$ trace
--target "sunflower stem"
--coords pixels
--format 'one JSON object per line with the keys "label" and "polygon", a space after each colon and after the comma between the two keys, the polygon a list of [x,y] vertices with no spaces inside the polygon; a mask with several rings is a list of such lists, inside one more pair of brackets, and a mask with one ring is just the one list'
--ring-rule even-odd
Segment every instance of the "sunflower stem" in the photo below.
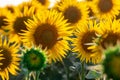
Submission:
{"label": "sunflower stem", "polygon": [[36,75],[35,80],[39,80],[39,78],[40,72],[38,71],[36,71]]}
{"label": "sunflower stem", "polygon": [[82,63],[82,69],[81,76],[81,80],[85,80],[85,71],[84,60]]}
{"label": "sunflower stem", "polygon": [[29,75],[30,71],[28,70],[26,78],[26,80],[29,80]]}
{"label": "sunflower stem", "polygon": [[71,79],[69,77],[69,72],[67,67],[63,61],[62,63],[63,65],[67,76],[67,80]]}

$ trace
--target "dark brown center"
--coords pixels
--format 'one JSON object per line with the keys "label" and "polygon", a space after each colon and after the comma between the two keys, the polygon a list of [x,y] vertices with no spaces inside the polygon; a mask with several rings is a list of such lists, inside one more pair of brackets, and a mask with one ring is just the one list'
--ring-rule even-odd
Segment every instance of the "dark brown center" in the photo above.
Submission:
{"label": "dark brown center", "polygon": [[39,26],[38,26],[33,35],[35,40],[35,44],[38,45],[40,45],[41,44],[43,48],[47,47],[48,49],[54,46],[54,45],[57,41],[58,35],[57,30],[54,25],[47,24],[43,24]]}
{"label": "dark brown center", "polygon": [[98,5],[99,10],[104,13],[108,12],[112,9],[113,5],[113,4],[112,0],[99,0]]}
{"label": "dark brown center", "polygon": [[11,53],[10,51],[4,48],[0,47],[0,50],[2,50],[0,53],[0,54],[4,54],[3,55],[2,57],[6,59],[2,59],[0,62],[1,63],[3,64],[1,66],[0,64],[0,69],[3,70],[8,67],[11,63],[12,58]]}
{"label": "dark brown center", "polygon": [[93,39],[94,38],[98,36],[95,35],[95,31],[89,32],[91,31],[85,33],[83,39],[82,37],[81,43],[82,47],[84,50],[85,51],[89,53],[91,53],[93,52],[89,49],[87,48],[91,46],[89,45],[85,45],[91,43],[92,43]]}
{"label": "dark brown center", "polygon": [[16,19],[13,26],[14,30],[17,34],[20,33],[24,33],[20,30],[27,30],[26,26],[24,22],[25,22],[29,19],[31,18],[27,16],[23,17],[20,17],[16,18]]}
{"label": "dark brown center", "polygon": [[68,19],[68,22],[73,23],[77,23],[81,18],[81,14],[80,10],[76,7],[72,6],[70,6],[65,10],[64,15],[65,19]]}

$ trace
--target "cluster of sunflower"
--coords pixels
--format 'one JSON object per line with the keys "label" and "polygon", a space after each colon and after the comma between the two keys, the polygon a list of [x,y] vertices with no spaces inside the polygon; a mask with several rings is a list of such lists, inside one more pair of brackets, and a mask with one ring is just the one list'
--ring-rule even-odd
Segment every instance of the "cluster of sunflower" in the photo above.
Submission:
{"label": "cluster of sunflower", "polygon": [[[114,46],[118,44],[119,44],[120,36],[120,19],[119,21],[120,1],[118,0],[84,0],[80,1],[76,0],[64,0],[56,1],[55,5],[51,7],[50,6],[50,1],[48,0],[29,0],[28,2],[24,2],[16,6],[11,5],[3,7],[0,8],[0,31],[1,35],[0,40],[0,73],[1,79],[5,80],[9,80],[9,73],[13,74],[14,75],[18,75],[17,70],[20,71],[22,67],[26,68],[28,73],[26,79],[29,80],[29,76],[32,75],[34,80],[38,80],[40,72],[45,66],[48,66],[45,64],[50,64],[59,62],[63,62],[63,58],[66,58],[67,54],[68,55],[72,53],[66,53],[69,51],[75,52],[75,53],[80,60],[80,62],[87,64],[88,63],[97,64],[101,64],[102,60],[105,64],[104,59],[105,55],[103,51],[104,50],[105,50],[110,46]],[[114,71],[116,71],[116,75],[118,80],[120,79],[120,71],[118,68]],[[118,58],[114,60],[118,63],[117,67],[120,67],[120,62],[116,60],[120,60]],[[114,79],[114,75],[113,77],[109,77]]]}

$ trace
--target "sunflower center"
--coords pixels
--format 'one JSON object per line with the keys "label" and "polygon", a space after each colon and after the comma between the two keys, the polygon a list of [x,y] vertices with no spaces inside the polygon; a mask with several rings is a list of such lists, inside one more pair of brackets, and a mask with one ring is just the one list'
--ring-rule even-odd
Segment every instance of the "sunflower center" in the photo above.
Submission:
{"label": "sunflower center", "polygon": [[34,64],[35,64],[39,62],[40,60],[38,56],[37,58],[37,55],[33,53],[30,55],[31,63]]}
{"label": "sunflower center", "polygon": [[0,28],[3,26],[7,26],[8,24],[8,22],[3,19],[7,19],[6,18],[5,16],[0,16]]}
{"label": "sunflower center", "polygon": [[107,47],[107,45],[111,45],[115,46],[117,44],[117,40],[120,39],[118,35],[116,34],[111,33],[109,34],[108,34],[106,38],[105,37],[101,43],[102,46],[105,50]]}
{"label": "sunflower center", "polygon": [[112,9],[113,5],[112,0],[99,0],[98,7],[99,8],[101,12],[105,13],[110,11]]}
{"label": "sunflower center", "polygon": [[23,60],[24,64],[28,69],[29,70],[39,70],[44,67],[44,66],[46,59],[43,52],[39,51],[40,50],[36,50],[33,48],[29,50],[28,49],[24,56]]}
{"label": "sunflower center", "polygon": [[95,32],[94,31],[90,32],[90,31],[86,33],[85,32],[84,36],[81,41],[82,48],[87,52],[90,53],[92,53],[92,50],[88,49],[89,46],[91,46],[86,44],[92,43],[93,38],[96,37]]}
{"label": "sunflower center", "polygon": [[32,19],[30,17],[26,16],[24,17],[20,17],[16,18],[16,22],[15,20],[13,27],[15,32],[18,33],[24,33],[20,30],[27,30],[26,26],[24,22],[25,22],[29,19]]}
{"label": "sunflower center", "polygon": [[47,0],[37,0],[43,5],[45,5],[46,1]]}
{"label": "sunflower center", "polygon": [[76,7],[72,6],[70,6],[65,10],[64,15],[65,19],[68,19],[68,22],[73,23],[77,23],[81,18],[81,14],[80,10]]}
{"label": "sunflower center", "polygon": [[2,50],[0,53],[0,54],[4,54],[3,55],[2,57],[6,59],[4,59],[0,60],[0,63],[2,63],[2,65],[0,65],[0,70],[4,70],[6,68],[10,65],[12,59],[11,52],[8,50],[4,48],[0,48],[0,50]]}
{"label": "sunflower center", "polygon": [[47,24],[43,24],[41,25],[37,28],[36,29],[34,34],[33,35],[35,40],[35,44],[38,45],[40,45],[41,44],[43,48],[47,47],[48,49],[54,46],[54,45],[57,41],[58,35],[56,28],[55,29],[54,25]]}

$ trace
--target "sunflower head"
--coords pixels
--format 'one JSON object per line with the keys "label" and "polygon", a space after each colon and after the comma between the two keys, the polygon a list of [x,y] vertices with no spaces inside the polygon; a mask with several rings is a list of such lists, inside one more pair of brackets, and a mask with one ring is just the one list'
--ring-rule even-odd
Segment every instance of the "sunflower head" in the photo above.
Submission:
{"label": "sunflower head", "polygon": [[19,47],[17,43],[10,43],[10,41],[7,41],[5,37],[3,41],[3,36],[0,40],[0,75],[3,80],[9,80],[9,73],[14,74],[12,75],[17,75],[17,71],[15,70],[21,70],[17,67],[19,66],[20,58],[20,54],[18,54],[18,49]]}
{"label": "sunflower head", "polygon": [[120,78],[120,46],[114,46],[116,47],[111,47],[107,49],[104,53],[105,53],[105,60],[104,58],[103,63],[104,73],[107,74],[108,78],[112,78],[114,80],[119,80]]}
{"label": "sunflower head", "polygon": [[63,17],[64,15],[65,19],[69,20],[67,21],[72,24],[72,25],[80,23],[84,23],[85,22],[86,23],[88,16],[88,9],[86,3],[82,2],[78,2],[77,0],[62,0],[60,4],[59,2],[59,5],[57,5],[59,11],[63,13]]}
{"label": "sunflower head", "polygon": [[30,71],[36,71],[40,70],[44,68],[46,64],[46,59],[47,61],[45,54],[47,53],[43,51],[39,48],[29,48],[31,49],[27,49],[24,53],[23,51],[23,59],[22,63],[24,67],[28,69]]}
{"label": "sunflower head", "polygon": [[120,7],[120,3],[119,0],[94,0],[94,3],[93,10],[97,17],[101,19],[105,18],[109,18],[110,19],[116,17],[114,16],[119,14]]}
{"label": "sunflower head", "polygon": [[58,61],[62,61],[62,57],[65,57],[66,53],[65,51],[67,51],[69,49],[67,40],[70,40],[69,36],[70,36],[72,31],[70,30],[71,28],[67,22],[67,20],[65,20],[62,14],[57,12],[58,11],[52,10],[47,10],[47,11],[40,13],[33,17],[33,20],[29,20],[28,23],[26,23],[28,31],[25,30],[24,33],[21,33],[22,39],[23,42],[27,44],[31,44],[32,43],[36,46],[42,45],[43,50],[44,49],[47,48],[48,53],[49,57],[48,57],[50,62],[55,61],[55,62]]}
{"label": "sunflower head", "polygon": [[7,27],[4,28],[8,30],[9,30],[9,39],[12,39],[14,41],[21,42],[21,39],[19,33],[23,33],[22,29],[23,30],[27,30],[25,22],[27,22],[28,19],[32,19],[32,17],[34,14],[33,10],[31,9],[33,8],[24,7],[24,11],[22,13],[20,9],[16,8],[14,14],[14,16],[8,16],[10,17],[6,20],[10,23]]}
{"label": "sunflower head", "polygon": [[78,26],[78,27],[75,33],[76,38],[74,39],[73,40],[73,47],[74,45],[73,51],[78,52],[78,57],[80,57],[80,60],[83,61],[85,60],[87,62],[85,63],[90,62],[91,62],[95,64],[100,62],[102,57],[101,51],[98,49],[97,50],[97,45],[95,44],[94,43],[95,38],[99,37],[97,36],[99,28],[97,23],[95,21],[95,23],[91,21],[90,21],[88,25],[81,27]]}
{"label": "sunflower head", "polygon": [[108,48],[106,47],[110,45],[115,46],[116,45],[119,40],[120,42],[120,34],[119,36],[120,32],[119,25],[120,25],[119,21],[115,20],[111,21],[112,20],[108,20],[104,22],[100,22],[100,33],[102,36],[100,43],[100,44],[104,50],[105,49]]}

